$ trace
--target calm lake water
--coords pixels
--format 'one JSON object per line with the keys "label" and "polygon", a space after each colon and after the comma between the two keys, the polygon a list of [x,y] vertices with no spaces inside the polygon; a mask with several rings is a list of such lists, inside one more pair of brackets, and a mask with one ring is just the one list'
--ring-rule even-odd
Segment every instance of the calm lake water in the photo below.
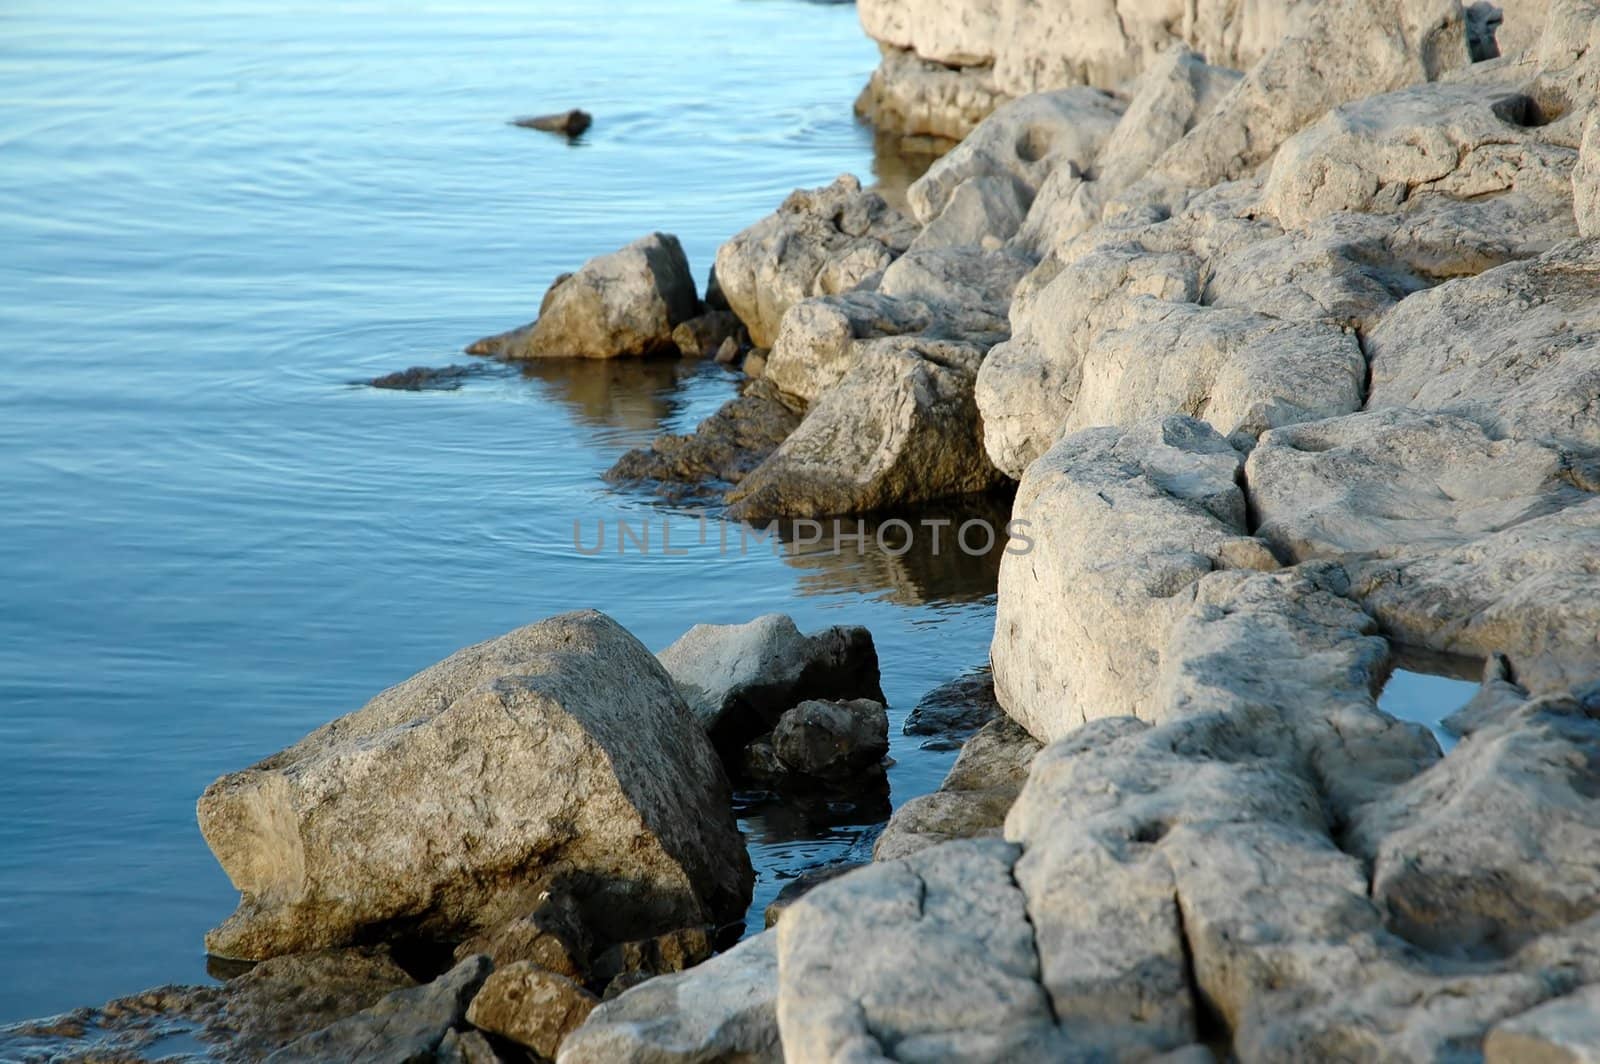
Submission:
{"label": "calm lake water", "polygon": [[[408,366],[459,363],[464,343],[531,319],[551,277],[656,228],[678,234],[702,280],[719,242],[773,209],[790,189],[873,168],[871,141],[848,107],[877,58],[849,7],[766,0],[377,2],[8,0],[0,23],[0,599],[0,1021],[56,1012],[162,982],[203,980],[202,933],[230,913],[236,897],[196,831],[192,803],[212,778],[258,759],[461,646],[571,607],[601,607],[658,650],[696,621],[730,622],[781,609],[807,627],[860,622],[875,632],[893,708],[895,800],[933,788],[954,755],[922,753],[897,734],[901,719],[924,690],[984,660],[992,622],[992,566],[957,559],[736,555],[692,546],[687,557],[579,556],[572,548],[573,520],[662,519],[649,496],[606,488],[598,476],[620,452],[664,430],[686,430],[734,391],[734,375],[707,364],[552,365],[471,380],[455,393],[380,392],[348,383]],[[868,845],[871,831],[847,817],[828,831],[751,815],[761,907],[789,872]],[[596,114],[596,127],[577,144],[506,125],[516,115],[578,105]]]}

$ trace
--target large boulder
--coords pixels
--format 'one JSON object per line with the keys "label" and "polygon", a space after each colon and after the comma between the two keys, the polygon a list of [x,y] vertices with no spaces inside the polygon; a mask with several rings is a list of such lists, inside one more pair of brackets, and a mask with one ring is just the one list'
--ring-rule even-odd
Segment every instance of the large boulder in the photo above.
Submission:
{"label": "large boulder", "polygon": [[869,631],[863,627],[834,626],[809,635],[802,634],[788,615],[768,614],[741,625],[696,625],[658,655],[696,719],[725,757],[738,752],[748,740],[771,729],[782,713],[804,700],[865,698],[885,702],[880,684],[877,654]]}
{"label": "large boulder", "polygon": [[1277,564],[1264,544],[1247,535],[1245,499],[1237,481],[1244,457],[1210,427],[1187,417],[1171,417],[1126,428],[1092,429],[1067,437],[1027,469],[1014,502],[1013,517],[1033,542],[1029,551],[1007,554],[1001,566],[994,640],[991,649],[996,695],[1007,712],[1043,742],[1056,739],[1092,717],[1147,714],[1167,631],[1189,605],[1184,589],[1215,568],[1273,568]]}
{"label": "large boulder", "polygon": [[544,296],[537,321],[520,329],[476,342],[469,352],[513,359],[575,357],[600,359],[676,351],[673,329],[697,315],[700,304],[690,267],[676,236],[654,232],[613,253],[592,259],[574,273],[558,277]]}
{"label": "large boulder", "polygon": [[636,639],[605,615],[585,610],[553,618],[459,652],[251,768],[223,777],[208,788],[197,806],[202,833],[242,896],[238,911],[206,937],[209,951],[225,957],[258,958],[389,934],[448,943],[530,911],[541,891],[567,889],[580,899],[587,922],[607,938],[633,937],[665,928],[733,919],[746,905],[752,881],[750,864],[727,804],[727,782],[710,745],[665,671]]}
{"label": "large boulder", "polygon": [[770,347],[776,338],[779,323],[788,308],[806,298],[844,292],[887,267],[917,236],[916,226],[890,207],[876,192],[863,191],[857,178],[845,174],[828,187],[793,192],[774,214],[737,234],[717,251],[715,269],[722,292],[758,347]]}
{"label": "large boulder", "polygon": [[854,343],[849,351],[853,363],[838,383],[824,393],[792,435],[727,495],[731,515],[748,520],[777,516],[811,516],[856,513],[988,490],[1001,480],[985,453],[972,387],[984,350],[971,344],[895,337]]}
{"label": "large boulder", "polygon": [[1370,410],[1403,406],[1454,413],[1476,420],[1496,434],[1567,441],[1592,447],[1600,444],[1600,302],[1593,294],[1600,289],[1600,243],[1571,240],[1532,260],[1500,266],[1476,277],[1453,280],[1402,301],[1369,332],[1366,347],[1371,363]]}

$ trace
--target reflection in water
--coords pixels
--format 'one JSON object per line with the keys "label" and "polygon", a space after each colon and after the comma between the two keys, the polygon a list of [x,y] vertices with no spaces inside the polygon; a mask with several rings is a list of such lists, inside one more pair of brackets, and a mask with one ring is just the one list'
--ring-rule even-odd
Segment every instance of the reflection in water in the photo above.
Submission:
{"label": "reflection in water", "polygon": [[1394,668],[1384,685],[1378,700],[1379,707],[1392,716],[1429,727],[1445,752],[1453,748],[1458,738],[1443,726],[1443,721],[1468,703],[1479,690],[1484,663],[1478,659],[1395,644],[1394,649]]}
{"label": "reflection in water", "polygon": [[732,382],[732,373],[708,360],[692,360],[670,357],[637,359],[556,359],[530,360],[520,364],[522,377],[539,382],[547,396],[567,406],[581,423],[598,428],[656,433],[685,408],[684,383],[692,379],[710,377]]}
{"label": "reflection in water", "polygon": [[902,136],[887,132],[874,130],[872,171],[876,181],[875,188],[891,205],[904,212],[908,212],[906,189],[924,174],[937,159],[951,149],[957,143],[942,138],[921,136]]}

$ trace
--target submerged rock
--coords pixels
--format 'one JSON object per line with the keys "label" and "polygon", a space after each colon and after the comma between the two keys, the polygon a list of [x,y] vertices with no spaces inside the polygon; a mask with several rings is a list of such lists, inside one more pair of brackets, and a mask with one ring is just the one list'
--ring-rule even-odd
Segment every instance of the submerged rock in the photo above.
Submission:
{"label": "submerged rock", "polygon": [[736,754],[748,740],[771,729],[786,710],[807,699],[871,699],[880,703],[885,700],[880,686],[877,655],[870,632],[861,627],[835,626],[806,636],[787,615],[769,614],[742,625],[696,625],[658,655],[698,722],[726,758]]}
{"label": "submerged rock", "polygon": [[908,714],[902,730],[905,735],[936,736],[922,744],[925,749],[948,748],[942,744],[962,742],[1002,712],[994,694],[993,674],[987,666],[942,685],[927,693]]}
{"label": "submerged rock", "polygon": [[587,112],[580,109],[572,109],[564,112],[537,116],[522,117],[513,120],[512,124],[521,127],[561,134],[571,137],[579,136],[592,125],[592,116]]}
{"label": "submerged rock", "polygon": [[514,331],[476,341],[467,352],[513,360],[561,357],[605,359],[675,351],[674,328],[697,315],[700,306],[697,289],[677,237],[655,232],[615,252],[594,258],[574,273],[559,276],[544,296],[537,321]]}
{"label": "submerged rock", "polygon": [[381,389],[415,391],[445,391],[459,389],[467,378],[485,374],[490,368],[478,363],[477,365],[453,365],[442,367],[415,366],[408,369],[387,374],[365,381],[369,386]]}
{"label": "submerged rock", "polygon": [[209,951],[225,957],[263,957],[384,934],[448,943],[530,911],[542,890],[572,890],[590,927],[613,940],[692,923],[720,923],[742,912],[751,888],[751,868],[727,804],[727,782],[710,746],[664,670],[636,639],[604,615],[589,610],[556,617],[459,652],[255,766],[216,781],[198,802],[202,833],[242,896],[238,911],[206,938]]}

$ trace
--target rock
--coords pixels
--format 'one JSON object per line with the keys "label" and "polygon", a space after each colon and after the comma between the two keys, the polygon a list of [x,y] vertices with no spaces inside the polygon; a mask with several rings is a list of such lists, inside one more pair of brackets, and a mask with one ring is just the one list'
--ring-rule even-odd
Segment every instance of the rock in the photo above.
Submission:
{"label": "rock", "polygon": [[1403,301],[1383,318],[1366,339],[1373,374],[1368,408],[1410,407],[1454,413],[1475,419],[1496,434],[1600,445],[1600,304],[1592,296],[1600,282],[1600,244],[1579,241],[1563,244],[1533,260],[1501,266],[1475,277],[1453,280]]}
{"label": "rock", "polygon": [[991,69],[996,87],[1011,96],[1078,84],[1117,85],[1142,73],[1166,51],[1186,44],[1217,62],[1231,66],[1248,65],[1279,40],[1299,5],[1283,0],[1258,0],[1239,6],[1208,0],[1179,13],[1156,6],[1125,5],[1114,9],[1083,2],[1047,2],[1043,0],[942,4],[924,0],[868,0],[860,5],[862,23],[868,34],[886,46],[947,67]]}
{"label": "rock", "polygon": [[738,336],[742,327],[736,315],[727,310],[711,310],[680,323],[673,329],[672,338],[680,354],[686,357],[720,356],[723,349],[731,340],[734,352],[738,352]]}
{"label": "rock", "polygon": [[1341,558],[1352,579],[1351,591],[1396,638],[1413,645],[1482,659],[1501,651],[1518,663],[1521,682],[1541,689],[1577,682],[1593,668],[1600,587],[1587,561],[1600,535],[1600,503],[1587,488],[1597,476],[1588,460],[1552,445],[1494,438],[1473,421],[1450,415],[1388,409],[1270,432],[1252,455],[1246,473],[1259,534],[1288,559]]}
{"label": "rock", "polygon": [[369,1008],[291,1043],[268,1058],[271,1064],[288,1064],[348,1060],[363,1060],[416,1064],[431,1062],[446,1033],[466,1016],[468,1006],[488,978],[492,966],[486,957],[473,955],[428,985],[393,992]]}
{"label": "rock", "polygon": [[529,961],[546,970],[580,982],[586,980],[592,945],[592,940],[576,901],[564,894],[553,894],[541,899],[531,913],[515,918],[500,926],[469,939],[455,949],[455,958],[460,960],[477,953],[487,955],[497,969],[521,961]]}
{"label": "rock", "polygon": [[1519,708],[1529,698],[1529,692],[1514,681],[1509,661],[1502,653],[1494,653],[1485,660],[1480,688],[1469,702],[1440,722],[1444,729],[1457,736],[1465,736],[1499,721]]}
{"label": "rock", "polygon": [[472,1001],[465,1018],[474,1026],[528,1047],[545,1059],[554,1058],[565,1038],[585,1020],[598,1003],[597,998],[568,978],[546,971],[526,960],[493,970]]}
{"label": "rock", "polygon": [[854,103],[855,113],[870,122],[877,130],[910,136],[933,137],[957,141],[967,135],[1007,97],[995,88],[990,68],[954,68],[920,59],[907,51],[885,50],[881,62]]}
{"label": "rock", "polygon": [[438,368],[418,366],[373,378],[365,382],[371,387],[392,390],[419,391],[445,391],[459,389],[466,379],[486,373],[491,367],[479,365],[452,365]]}
{"label": "rock", "polygon": [[1013,504],[1013,521],[1025,522],[1035,543],[1027,554],[1008,554],[1001,563],[994,642],[991,651],[996,696],[1009,715],[1042,741],[1050,741],[1097,716],[1137,715],[1154,686],[1166,632],[1188,606],[1185,588],[1215,568],[1269,569],[1277,565],[1264,544],[1247,536],[1244,497],[1236,481],[1243,457],[1211,428],[1190,418],[1172,417],[1127,428],[1090,429],[1064,439],[1026,471]]}
{"label": "rock", "polygon": [[718,364],[727,365],[737,361],[740,349],[737,340],[731,336],[722,340],[714,352],[714,359]]}
{"label": "rock", "polygon": [[924,748],[948,748],[931,744],[963,741],[1002,712],[995,698],[992,671],[986,666],[939,686],[926,694],[908,714],[902,729],[904,734],[934,736],[938,738],[922,743]]}
{"label": "rock", "polygon": [[753,873],[727,805],[726,780],[712,750],[663,669],[636,639],[603,614],[585,611],[559,616],[459,652],[249,769],[222,778],[206,790],[197,807],[202,833],[243,897],[236,913],[206,937],[209,951],[222,957],[262,957],[347,942],[375,932],[448,942],[530,911],[539,892],[572,885],[590,927],[615,940],[673,927],[732,919],[747,903]]}
{"label": "rock", "polygon": [[625,971],[616,976],[607,983],[601,996],[602,1001],[609,1001],[655,977],[654,973],[641,970],[637,970],[629,972]]}
{"label": "rock", "polygon": [[651,938],[616,944],[599,956],[595,962],[594,976],[597,981],[608,982],[624,975],[641,974],[652,976],[684,970],[705,961],[714,952],[711,936],[706,927],[685,927]]}
{"label": "rock", "polygon": [[763,352],[754,349],[744,360],[741,367],[745,374],[752,379],[762,378],[765,374],[767,358]]}
{"label": "rock", "polygon": [[777,925],[784,912],[813,889],[840,876],[865,866],[864,862],[841,861],[815,870],[803,873],[790,880],[767,906],[764,912],[764,927],[769,929]]}
{"label": "rock", "polygon": [[907,248],[916,234],[916,228],[874,192],[863,191],[857,179],[846,174],[825,188],[792,193],[775,214],[742,231],[717,251],[716,273],[727,302],[747,328],[755,346],[771,347],[780,321],[788,307],[806,298],[847,291],[887,266]]}
{"label": "rock", "polygon": [[552,114],[518,118],[512,123],[517,126],[548,132],[563,134],[569,137],[578,137],[592,125],[592,115],[580,109],[573,109],[568,111]]}
{"label": "rock", "polygon": [[1491,1029],[1484,1045],[1485,1064],[1594,1064],[1600,1060],[1600,984],[1594,984],[1549,1002],[1509,1020],[1503,1021]]}
{"label": "rock", "polygon": [[840,381],[810,408],[800,426],[760,465],[727,494],[730,516],[745,520],[776,516],[804,516],[858,513],[956,495],[983,492],[999,484],[1000,477],[984,452],[972,385],[984,351],[972,345],[904,338],[888,338],[851,345],[853,362]]}
{"label": "rock", "polygon": [[777,996],[777,962],[775,933],[755,934],[728,951],[682,973],[653,978],[596,1007],[584,1024],[568,1035],[558,1056],[558,1064],[693,1064],[700,1061],[725,1060],[764,1064],[778,1064],[785,1058],[779,1042],[775,1005]]}
{"label": "rock", "polygon": [[676,350],[673,329],[698,314],[699,298],[687,261],[676,237],[655,232],[611,254],[593,258],[575,273],[558,278],[544,297],[538,320],[515,331],[475,342],[467,352],[509,359],[530,359],[554,357],[608,358],[645,355]]}
{"label": "rock", "polygon": [[[1159,181],[1199,190],[1243,176],[1271,157],[1284,141],[1340,103],[1433,80],[1468,63],[1465,14],[1458,0],[1339,0],[1307,7],[1290,32],[1278,39],[1237,85],[1178,142],[1164,152],[1152,168]],[[1218,54],[1200,46],[1199,52],[1228,65]]]}
{"label": "rock", "polygon": [[1493,84],[1424,84],[1344,104],[1284,143],[1274,158],[1265,189],[1265,204],[1285,227],[1301,227],[1332,212],[1383,210],[1424,197],[1443,196],[1459,199],[1512,194],[1528,197],[1544,212],[1566,219],[1576,151],[1550,140],[1547,129],[1534,126],[1527,110],[1536,106],[1528,95]]}
{"label": "rock", "polygon": [[846,779],[878,764],[888,752],[888,725],[885,705],[867,698],[848,701],[807,700],[785,712],[775,726],[772,742],[777,757],[792,772],[822,779]]}
{"label": "rock", "polygon": [[967,246],[998,248],[1016,233],[1027,214],[1028,207],[1016,181],[1007,175],[986,175],[966,179],[957,185],[936,217],[930,219],[908,250],[915,251],[944,247]]}
{"label": "rock", "polygon": [[1167,148],[1181,140],[1200,120],[1213,111],[1224,96],[1243,78],[1240,72],[1229,67],[1209,65],[1201,54],[1180,45],[1156,57],[1141,78],[1120,120],[1105,142],[1095,163],[1095,179],[1118,191],[1141,176]]}
{"label": "rock", "polygon": [[1591,115],[1584,128],[1579,158],[1573,173],[1573,192],[1576,222],[1580,235],[1587,237],[1600,237],[1600,116]]}
{"label": "rock", "polygon": [[804,636],[786,614],[768,614],[742,625],[696,625],[657,656],[698,721],[724,755],[739,750],[750,739],[772,728],[784,711],[805,700],[869,698],[881,702],[885,700],[879,683],[878,659],[870,632],[861,627],[835,626]]}
{"label": "rock", "polygon": [[988,722],[968,741],[938,791],[909,799],[897,809],[873,846],[874,860],[894,860],[952,840],[999,835],[1007,814],[1028,776],[1028,768],[1041,745],[1007,717]]}
{"label": "rock", "polygon": [[437,1064],[500,1064],[502,1059],[484,1035],[477,1031],[470,1030],[452,1030],[446,1033],[439,1046],[435,1058]]}
{"label": "rock", "polygon": [[624,453],[603,476],[610,483],[658,482],[658,491],[685,494],[698,490],[713,491],[720,499],[721,487],[739,482],[770,455],[801,423],[796,401],[786,399],[778,389],[763,381],[755,381],[741,389],[741,394],[726,403],[689,434],[657,436],[649,448],[637,448]]}
{"label": "rock", "polygon": [[1025,209],[1050,171],[1070,166],[1086,172],[1121,116],[1123,104],[1115,98],[1091,88],[1075,88],[1026,96],[1001,106],[906,191],[916,219],[925,225],[937,219],[947,208],[959,187],[974,178],[1010,179],[1017,187],[1019,206]]}
{"label": "rock", "polygon": [[1026,901],[1011,876],[1018,850],[998,840],[953,842],[901,861],[873,864],[815,889],[794,905],[775,929],[778,941],[778,1020],[786,1060],[882,1059],[891,1050],[901,1060],[1024,1059],[1020,1054],[975,1051],[975,1045],[1013,1044],[1054,1033],[1050,1005],[1040,984]]}

